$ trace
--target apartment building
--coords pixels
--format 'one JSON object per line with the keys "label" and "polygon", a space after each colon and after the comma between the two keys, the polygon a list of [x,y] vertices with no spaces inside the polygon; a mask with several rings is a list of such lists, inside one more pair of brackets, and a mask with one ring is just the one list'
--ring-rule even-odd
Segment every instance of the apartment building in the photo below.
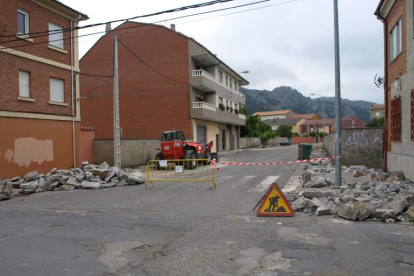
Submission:
{"label": "apartment building", "polygon": [[[85,55],[80,62],[83,71],[99,75],[111,75],[113,71],[113,56],[114,34],[119,37],[119,83],[120,123],[122,130],[121,147],[128,142],[131,154],[138,150],[138,144],[148,140],[159,140],[162,132],[174,129],[183,131],[186,139],[201,142],[205,134],[208,141],[213,141],[213,152],[227,150],[237,149],[239,145],[240,127],[245,125],[246,116],[239,111],[245,104],[245,95],[239,91],[239,87],[248,84],[246,80],[205,47],[195,40],[171,28],[158,25],[132,22],[126,22],[103,36]],[[98,77],[81,76],[81,95],[87,99],[82,101],[82,126],[95,128],[95,140],[101,144],[112,143],[113,135],[113,120],[112,79]],[[131,165],[135,162],[123,152],[123,165]],[[112,151],[105,155],[108,161],[112,161]],[[94,97],[97,93],[103,97]]]}
{"label": "apartment building", "polygon": [[377,119],[384,118],[385,118],[385,104],[379,105],[381,104],[375,104],[371,106],[370,113],[370,118],[371,120],[375,118]]}
{"label": "apartment building", "polygon": [[276,111],[257,112],[251,115],[254,116],[258,116],[260,117],[262,121],[268,120],[279,119],[286,119],[296,114],[291,110],[274,110]]}
{"label": "apartment building", "polygon": [[[45,173],[55,167],[66,169],[76,165],[76,161],[80,115],[80,108],[76,98],[79,94],[79,73],[77,31],[71,31],[71,27],[77,27],[80,20],[88,20],[87,16],[55,0],[0,0],[0,69],[0,178],[5,178],[19,175],[24,176],[27,172],[36,170],[40,173]],[[64,28],[69,31],[63,32]]]}
{"label": "apartment building", "polygon": [[381,0],[376,10],[375,15],[383,22],[384,30],[384,70],[385,74],[384,87],[385,117],[385,140],[384,142],[385,168],[391,171],[403,171],[407,179],[414,180],[414,172],[412,169],[414,165],[414,108],[414,34],[413,30],[414,24],[413,20],[414,10],[413,0]]}

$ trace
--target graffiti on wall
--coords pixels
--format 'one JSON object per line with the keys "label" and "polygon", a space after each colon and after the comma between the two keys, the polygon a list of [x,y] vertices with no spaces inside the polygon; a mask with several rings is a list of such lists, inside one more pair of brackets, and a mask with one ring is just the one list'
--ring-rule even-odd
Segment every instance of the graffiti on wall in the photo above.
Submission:
{"label": "graffiti on wall", "polygon": [[369,131],[363,130],[361,131],[355,131],[351,134],[349,134],[346,140],[345,145],[345,146],[349,147],[353,146],[368,147],[374,147],[376,142],[381,141],[380,137],[376,136],[371,138],[368,132]]}

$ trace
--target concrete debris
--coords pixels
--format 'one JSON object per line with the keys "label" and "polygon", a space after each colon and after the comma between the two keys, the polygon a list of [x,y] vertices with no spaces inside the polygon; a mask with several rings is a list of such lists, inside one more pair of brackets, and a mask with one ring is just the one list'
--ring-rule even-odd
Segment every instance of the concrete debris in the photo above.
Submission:
{"label": "concrete debris", "polygon": [[12,198],[13,196],[26,195],[34,193],[50,191],[71,191],[77,189],[96,189],[118,187],[142,184],[147,181],[140,172],[130,172],[122,170],[117,167],[111,167],[105,162],[100,165],[93,165],[86,162],[82,162],[82,168],[73,168],[69,170],[59,170],[55,168],[45,175],[40,174],[36,171],[30,172],[22,178],[16,177],[10,179],[0,180],[0,201]]}
{"label": "concrete debris", "polygon": [[304,188],[297,193],[296,199],[292,204],[293,210],[297,212],[313,213],[317,216],[328,215],[334,215],[352,221],[363,221],[368,220],[377,221],[381,221],[389,223],[407,223],[414,222],[414,184],[405,178],[402,172],[395,172],[391,173],[380,170],[370,169],[363,166],[351,166],[342,168],[342,185],[338,190],[331,186],[335,179],[335,168],[333,163],[329,162],[314,162],[305,165],[305,172],[302,176],[302,180],[304,184]]}

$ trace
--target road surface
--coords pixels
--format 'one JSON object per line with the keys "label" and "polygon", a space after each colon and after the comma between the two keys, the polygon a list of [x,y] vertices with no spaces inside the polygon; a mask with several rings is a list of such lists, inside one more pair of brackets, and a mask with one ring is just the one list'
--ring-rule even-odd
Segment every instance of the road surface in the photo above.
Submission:
{"label": "road surface", "polygon": [[[83,275],[269,275],[413,275],[414,261],[414,226],[374,223],[355,223],[332,217],[315,217],[298,212],[294,218],[258,218],[252,210],[272,182],[277,181],[282,187],[292,175],[300,173],[302,164],[290,165],[242,167],[224,166],[216,173],[217,190],[209,191],[209,183],[155,182],[155,188],[144,189],[145,185],[96,190],[78,190],[67,192],[47,192],[14,199],[0,204],[0,275],[14,276]],[[223,156],[221,161],[256,162],[288,161],[297,159],[297,145],[270,149],[248,150]]]}

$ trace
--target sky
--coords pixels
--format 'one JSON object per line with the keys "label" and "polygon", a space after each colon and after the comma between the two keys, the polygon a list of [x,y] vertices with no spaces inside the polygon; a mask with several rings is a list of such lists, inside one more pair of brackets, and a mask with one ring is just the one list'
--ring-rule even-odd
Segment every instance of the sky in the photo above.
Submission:
{"label": "sky", "polygon": [[[176,30],[197,40],[237,72],[250,71],[244,77],[251,83],[247,88],[272,90],[279,86],[291,86],[306,96],[313,94],[330,97],[335,96],[334,32],[333,23],[333,0],[274,0],[246,7],[175,20],[167,20],[176,17],[255,2],[260,0],[235,0],[227,3],[143,19],[138,21],[168,26],[175,24]],[[377,103],[383,103],[383,89],[374,85],[374,75],[383,76],[383,25],[373,14],[380,0],[339,0],[339,23],[341,70],[341,96],[346,99],[371,101]],[[121,0],[113,1],[91,0],[60,0],[65,4],[89,16],[90,20],[80,23],[84,25],[131,17],[204,2],[195,0]],[[81,57],[91,48],[101,35],[81,37],[79,48]],[[105,26],[80,30],[81,35],[105,30]],[[111,25],[115,27],[121,23]]]}

